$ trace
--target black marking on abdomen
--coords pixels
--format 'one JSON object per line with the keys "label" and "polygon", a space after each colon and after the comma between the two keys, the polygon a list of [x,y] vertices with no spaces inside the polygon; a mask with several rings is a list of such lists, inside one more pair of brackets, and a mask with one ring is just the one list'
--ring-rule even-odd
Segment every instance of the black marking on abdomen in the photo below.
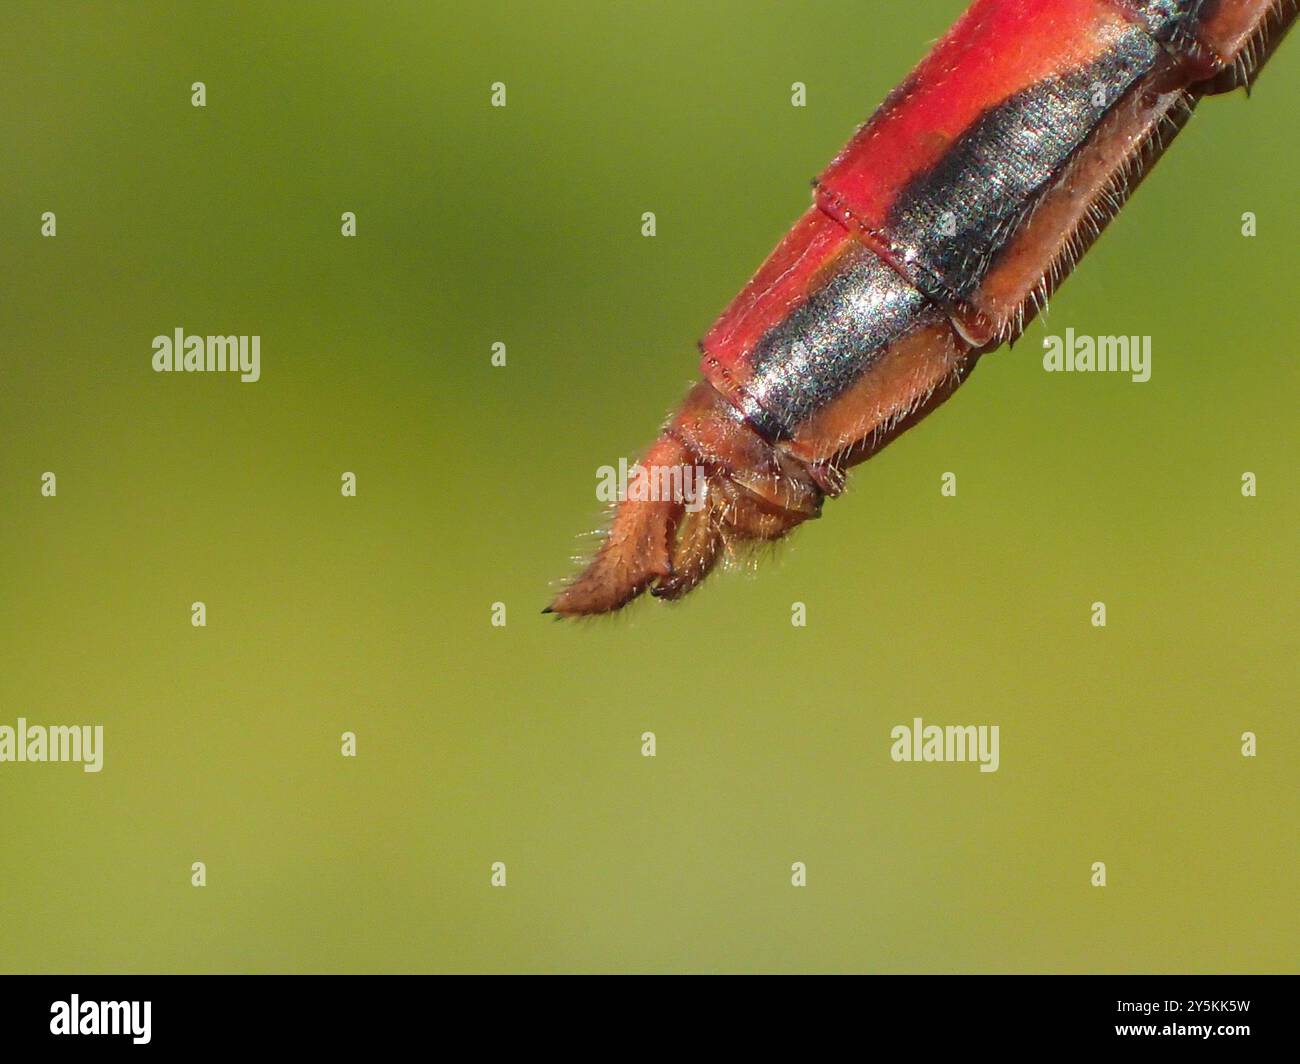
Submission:
{"label": "black marking on abdomen", "polygon": [[1162,49],[1146,31],[1134,25],[1124,28],[1113,46],[1085,67],[1034,84],[985,111],[933,167],[906,185],[889,213],[883,235],[897,259],[922,290],[948,306],[967,301],[978,288],[997,255],[1062,172],[1074,152],[1084,145],[1114,105],[1135,82],[1152,70]]}
{"label": "black marking on abdomen", "polygon": [[1204,49],[1199,40],[1199,26],[1202,21],[1213,16],[1219,7],[1219,0],[1115,0],[1118,7],[1145,27],[1149,34],[1175,55],[1196,55]]}
{"label": "black marking on abdomen", "polygon": [[865,246],[852,245],[826,283],[758,340],[751,355],[751,376],[744,385],[750,401],[745,404],[745,416],[769,439],[789,438],[801,423],[835,399],[875,362],[890,345],[915,328],[940,320],[942,316],[917,289]]}

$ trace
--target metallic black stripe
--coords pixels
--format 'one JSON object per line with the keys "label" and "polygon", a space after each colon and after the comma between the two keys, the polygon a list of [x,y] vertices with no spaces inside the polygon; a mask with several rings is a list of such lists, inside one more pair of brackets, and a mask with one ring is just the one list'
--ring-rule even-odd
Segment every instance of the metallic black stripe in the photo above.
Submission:
{"label": "metallic black stripe", "polygon": [[1151,35],[1171,54],[1177,57],[1184,56],[1209,65],[1210,69],[1217,69],[1221,60],[1201,42],[1202,22],[1217,15],[1221,0],[1119,0],[1122,6],[1142,21]]}
{"label": "metallic black stripe", "polygon": [[933,168],[912,180],[902,191],[888,217],[885,234],[923,290],[947,304],[968,298],[979,287],[993,260],[1066,165],[1070,156],[1084,143],[1126,90],[1153,68],[1162,49],[1144,30],[1132,25],[1123,30],[1113,46],[1086,67],[1035,84],[986,111],[952,146]]}
{"label": "metallic black stripe", "polygon": [[768,439],[789,438],[800,424],[838,396],[896,340],[919,325],[937,320],[939,316],[921,293],[864,246],[855,246],[845,255],[833,276],[805,302],[762,336],[752,351],[752,376],[744,386],[758,409],[745,414]]}
{"label": "metallic black stripe", "polygon": [[1166,44],[1188,37],[1194,38],[1198,21],[1218,7],[1218,0],[1120,0],[1121,5],[1141,17],[1156,40]]}

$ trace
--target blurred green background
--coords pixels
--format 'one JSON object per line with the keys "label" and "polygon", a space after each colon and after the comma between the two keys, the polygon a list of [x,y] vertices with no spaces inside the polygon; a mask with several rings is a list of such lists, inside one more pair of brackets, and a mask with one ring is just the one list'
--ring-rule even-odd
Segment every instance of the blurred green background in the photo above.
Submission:
{"label": "blurred green background", "polygon": [[[850,492],[755,570],[721,574],[676,608],[645,602],[601,623],[558,623],[537,613],[602,521],[595,468],[638,453],[696,374],[695,341],[809,201],[808,180],[959,13],[962,1],[566,3],[5,4],[0,42],[0,487],[0,723],[103,723],[106,767],[0,764],[0,968],[10,971],[1275,971],[1297,969],[1296,470],[1295,99],[1300,89],[1300,44],[1286,43],[1254,92],[1210,100],[1052,305],[1050,330],[1152,335],[1153,379],[1044,374],[1039,322],[1014,349],[989,356],[953,402],[852,476]],[[912,719],[1001,726],[1001,771],[890,762],[889,728]],[[262,381],[151,372],[151,338],[175,329],[262,336]],[[359,757],[339,756],[342,731],[358,733]],[[958,498],[939,497],[942,472],[958,473]],[[1089,625],[1093,600],[1108,603],[1108,628]],[[357,472],[358,498],[340,497],[342,471]],[[508,888],[488,885],[493,861],[507,862]],[[1244,730],[1259,734],[1259,757],[1239,755]],[[40,237],[41,212],[57,212],[58,237]],[[193,600],[208,604],[208,628],[190,627]],[[790,886],[791,862],[807,862],[809,886]],[[790,106],[791,82],[807,83],[808,107]],[[1109,886],[1089,886],[1095,860],[1108,863]],[[494,81],[507,84],[508,107],[488,106]],[[58,474],[57,499],[38,492],[45,470]],[[639,755],[644,730],[657,733],[658,757]],[[640,236],[642,211],[657,213],[658,236]],[[1240,236],[1242,212],[1257,213],[1258,237]],[[1259,476],[1258,498],[1240,496],[1245,470]],[[355,240],[338,231],[345,210],[358,214]]]}

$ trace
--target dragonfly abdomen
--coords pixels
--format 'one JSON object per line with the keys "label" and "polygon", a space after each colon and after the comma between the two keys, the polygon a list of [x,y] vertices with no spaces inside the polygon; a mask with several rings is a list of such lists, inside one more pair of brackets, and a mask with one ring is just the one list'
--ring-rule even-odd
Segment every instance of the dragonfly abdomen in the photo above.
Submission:
{"label": "dragonfly abdomen", "polygon": [[978,0],[856,134],[815,183],[814,202],[701,341],[703,382],[698,384],[647,456],[646,463],[693,462],[706,473],[698,499],[622,502],[606,543],[586,570],[552,605],[557,613],[582,614],[614,609],[647,588],[669,598],[686,593],[737,542],[775,539],[819,512],[823,497],[840,492],[846,467],[869,456],[949,397],[984,353],[1017,337],[1118,210],[1203,97],[1247,83],[1295,19],[1297,0]]}

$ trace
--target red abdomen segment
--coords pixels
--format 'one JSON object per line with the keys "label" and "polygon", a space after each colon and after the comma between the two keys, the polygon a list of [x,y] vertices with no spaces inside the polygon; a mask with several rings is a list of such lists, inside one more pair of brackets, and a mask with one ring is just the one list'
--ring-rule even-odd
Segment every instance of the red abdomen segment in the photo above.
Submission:
{"label": "red abdomen segment", "polygon": [[1110,111],[1138,81],[1151,73],[1164,53],[1153,37],[1123,14],[1113,0],[979,0],[827,168],[817,184],[817,206],[857,234],[921,290],[951,311],[976,344],[988,343],[1003,323],[979,299],[979,288],[994,260],[1079,148],[1089,141]]}
{"label": "red abdomen segment", "polygon": [[[966,355],[1012,339],[1098,233],[1216,77],[1223,77],[1270,16],[1284,24],[1290,4],[1255,0],[978,0],[846,146],[816,182],[815,202],[702,341],[704,375],[764,435],[811,464],[832,462],[923,403],[960,369]],[[911,321],[876,313],[886,328],[848,345],[828,313],[853,331],[874,308],[910,308]],[[846,272],[865,273],[863,255],[880,264],[870,286],[851,289]]]}

